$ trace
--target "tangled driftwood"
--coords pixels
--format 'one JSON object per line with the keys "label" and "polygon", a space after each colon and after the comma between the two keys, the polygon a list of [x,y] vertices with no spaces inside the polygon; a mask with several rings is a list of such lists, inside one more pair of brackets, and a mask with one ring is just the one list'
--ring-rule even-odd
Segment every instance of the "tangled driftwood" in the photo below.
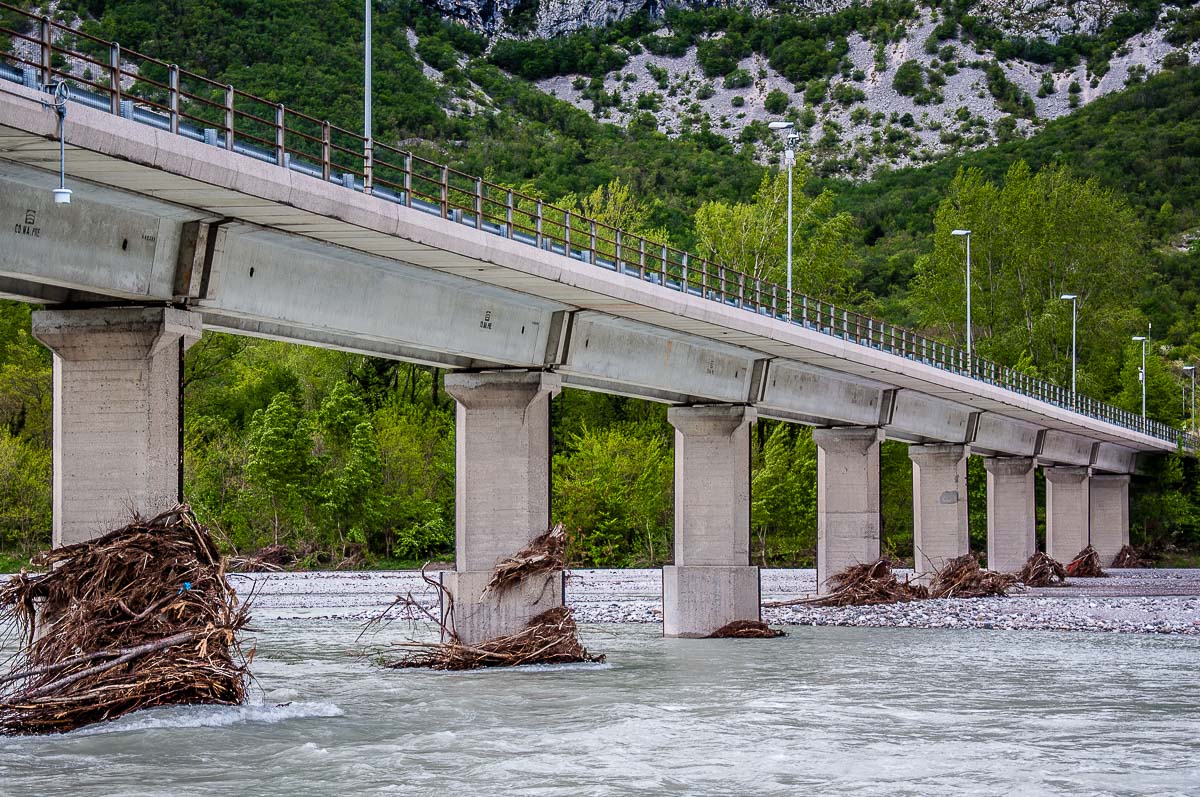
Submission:
{"label": "tangled driftwood", "polygon": [[999,596],[1007,596],[1007,591],[1017,580],[1015,576],[981,569],[977,560],[973,554],[966,554],[950,560],[937,573],[930,588],[930,598],[969,598]]}
{"label": "tangled driftwood", "polygon": [[[422,605],[410,594],[398,597],[391,607],[370,623],[379,623],[395,606],[425,617],[440,627],[442,643],[409,642],[399,643],[410,652],[388,665],[393,668],[427,668],[439,670],[461,670],[487,667],[588,662],[604,662],[605,656],[592,654],[579,642],[572,609],[560,605],[533,617],[521,631],[472,645],[464,643],[454,627],[454,599],[442,584],[421,571],[426,583],[438,590],[448,608],[442,617],[437,616]],[[496,600],[509,589],[534,576],[562,569],[565,546],[565,534],[561,524],[536,538],[521,552],[497,564],[480,600]]]}
{"label": "tangled driftwood", "polygon": [[725,625],[710,634],[708,638],[776,638],[786,636],[784,631],[772,628],[764,622],[756,620],[736,620]]}
{"label": "tangled driftwood", "polygon": [[1146,566],[1146,563],[1142,560],[1131,546],[1125,545],[1119,551],[1110,565],[1110,568],[1118,569],[1141,568]]}
{"label": "tangled driftwood", "polygon": [[0,677],[0,733],[15,734],[66,732],[94,722],[110,720],[137,709],[174,704],[239,704],[245,702],[248,660],[240,651],[236,634],[248,623],[247,609],[226,581],[224,563],[210,536],[183,504],[150,520],[138,521],[94,540],[49,551],[34,560],[50,569],[46,573],[14,575],[0,590],[0,609],[20,635],[18,650]]}
{"label": "tangled driftwood", "polygon": [[274,544],[261,549],[255,554],[231,557],[228,561],[228,571],[233,572],[281,572],[286,568],[295,564],[297,560],[296,554],[289,548],[282,544]]}
{"label": "tangled driftwood", "polygon": [[1101,566],[1099,553],[1089,544],[1065,567],[1067,575],[1073,577],[1101,577],[1105,575]]}
{"label": "tangled driftwood", "polygon": [[785,601],[763,602],[763,607],[781,607],[799,605],[824,606],[860,606],[912,601],[929,597],[925,586],[899,581],[894,574],[889,559],[881,558],[870,563],[853,565],[830,577],[827,582],[831,588],[830,592],[823,596]]}
{"label": "tangled driftwood", "polygon": [[1027,560],[1021,571],[1016,576],[1017,580],[1026,585],[1032,587],[1057,586],[1065,584],[1067,572],[1065,567],[1059,562],[1043,552],[1037,552]]}

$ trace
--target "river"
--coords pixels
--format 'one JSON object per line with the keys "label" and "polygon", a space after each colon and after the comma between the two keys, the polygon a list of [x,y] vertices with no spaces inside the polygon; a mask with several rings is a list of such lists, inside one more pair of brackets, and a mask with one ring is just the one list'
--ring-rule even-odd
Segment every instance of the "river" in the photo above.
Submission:
{"label": "river", "polygon": [[[0,793],[7,795],[307,795],[348,794],[441,795],[809,794],[890,795],[981,794],[1200,795],[1200,641],[1177,636],[1000,631],[797,627],[779,640],[663,640],[656,625],[584,626],[585,644],[608,655],[607,664],[460,673],[388,670],[363,657],[355,621],[277,618],[258,623],[253,706],[162,708],[61,737],[0,739]],[[368,642],[368,648],[428,631],[398,621]]]}

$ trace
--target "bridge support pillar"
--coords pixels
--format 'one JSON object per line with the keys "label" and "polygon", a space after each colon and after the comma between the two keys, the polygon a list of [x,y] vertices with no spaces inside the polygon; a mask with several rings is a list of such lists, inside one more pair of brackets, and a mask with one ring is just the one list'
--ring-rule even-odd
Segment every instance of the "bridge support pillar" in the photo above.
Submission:
{"label": "bridge support pillar", "polygon": [[1029,457],[986,457],[983,462],[986,469],[988,549],[988,569],[1008,573],[1018,572],[1036,551],[1036,503],[1033,459]]}
{"label": "bridge support pillar", "polygon": [[534,616],[563,604],[563,572],[557,571],[532,577],[498,595],[484,592],[496,563],[521,551],[532,539],[550,530],[550,399],[560,390],[557,376],[540,372],[503,371],[480,373],[450,373],[445,378],[445,391],[456,400],[456,571],[444,573],[442,583],[452,601],[443,599],[444,618],[453,604],[452,626],[464,643],[471,644],[520,631]]}
{"label": "bridge support pillar", "polygon": [[171,308],[120,307],[91,309],[38,311],[33,314],[32,332],[53,354],[53,546],[58,547],[86,541],[129,522],[132,512],[148,517],[179,502],[182,498],[181,379],[184,352],[201,334],[201,315]]}
{"label": "bridge support pillar", "polygon": [[1085,467],[1045,467],[1044,472],[1046,479],[1046,550],[1051,557],[1065,564],[1070,561],[1089,544],[1090,528],[1089,469]]}
{"label": "bridge support pillar", "polygon": [[1108,567],[1122,547],[1129,544],[1128,496],[1130,475],[1093,474],[1090,478],[1089,498],[1090,534],[1091,543],[1100,556],[1102,566]]}
{"label": "bridge support pillar", "polygon": [[663,568],[664,635],[670,637],[705,637],[733,620],[760,620],[759,568],[749,565],[750,507],[750,429],[756,418],[756,409],[733,404],[670,408],[667,418],[675,429],[675,564]]}
{"label": "bridge support pillar", "polygon": [[817,571],[818,593],[825,594],[829,591],[827,582],[829,578],[851,565],[873,561],[880,556],[880,434],[877,428],[849,427],[813,430],[813,438],[818,448],[817,504]]}
{"label": "bridge support pillar", "polygon": [[908,453],[913,465],[914,536],[914,566],[923,583],[929,583],[935,573],[951,559],[966,554],[969,550],[967,499],[967,463],[964,446],[953,444],[909,445]]}

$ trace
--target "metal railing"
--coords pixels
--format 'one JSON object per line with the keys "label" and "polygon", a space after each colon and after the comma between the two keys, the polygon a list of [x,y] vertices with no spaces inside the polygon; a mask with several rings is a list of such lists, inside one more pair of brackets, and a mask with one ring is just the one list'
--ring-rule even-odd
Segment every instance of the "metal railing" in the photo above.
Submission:
{"label": "metal railing", "polygon": [[38,88],[67,80],[77,102],[250,157],[307,174],[405,206],[656,285],[740,309],[980,381],[1061,408],[1195,450],[1198,439],[1186,432],[973,355],[955,346],[798,293],[792,295],[792,317],[788,316],[787,288],[691,255],[662,241],[629,233],[545,201],[366,138],[359,134],[133,51],[0,1],[0,20],[17,19],[15,27],[0,25],[0,41],[9,36],[15,45],[0,56],[0,76]]}

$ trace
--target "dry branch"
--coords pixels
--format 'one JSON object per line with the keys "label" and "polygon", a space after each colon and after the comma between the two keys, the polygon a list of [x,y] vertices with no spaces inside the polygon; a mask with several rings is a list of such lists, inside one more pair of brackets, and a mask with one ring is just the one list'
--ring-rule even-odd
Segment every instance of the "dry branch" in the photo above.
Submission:
{"label": "dry branch", "polygon": [[708,638],[776,638],[786,636],[784,631],[771,628],[764,622],[756,620],[737,620],[723,626],[712,633]]}
{"label": "dry branch", "polygon": [[1110,565],[1110,569],[1117,569],[1140,568],[1145,567],[1146,563],[1142,560],[1131,546],[1125,545],[1119,551]]}
{"label": "dry branch", "polygon": [[1073,577],[1101,577],[1105,575],[1101,566],[1099,553],[1089,544],[1065,567],[1067,575]]}
{"label": "dry branch", "polygon": [[485,588],[484,593],[493,593],[500,595],[513,585],[518,584],[534,574],[563,569],[566,540],[563,524],[559,523],[548,532],[537,537],[524,549],[515,555],[505,559],[496,565],[492,577]]}
{"label": "dry branch", "polygon": [[851,566],[829,578],[827,582],[831,589],[828,594],[814,598],[808,598],[789,601],[763,602],[763,607],[781,607],[797,605],[828,606],[832,607],[873,605],[912,601],[929,597],[925,587],[907,582],[900,582],[893,573],[889,559],[881,558],[870,563]]}
{"label": "dry branch", "polygon": [[929,591],[931,598],[969,598],[999,596],[1006,596],[1008,588],[1012,587],[1017,581],[1016,576],[981,569],[977,559],[970,553],[950,560],[937,573]]}
{"label": "dry branch", "polygon": [[1067,569],[1059,562],[1043,552],[1037,552],[1027,560],[1021,571],[1016,576],[1017,580],[1029,587],[1060,586],[1066,583]]}
{"label": "dry branch", "polygon": [[245,701],[247,670],[236,637],[248,620],[247,608],[226,581],[224,563],[207,531],[198,524],[188,507],[181,505],[150,520],[135,519],[130,525],[94,540],[41,553],[35,560],[49,568],[45,574],[13,576],[0,590],[0,613],[10,619],[20,635],[20,645],[0,679],[0,733],[19,734],[64,732],[146,707],[177,704],[239,704]]}

